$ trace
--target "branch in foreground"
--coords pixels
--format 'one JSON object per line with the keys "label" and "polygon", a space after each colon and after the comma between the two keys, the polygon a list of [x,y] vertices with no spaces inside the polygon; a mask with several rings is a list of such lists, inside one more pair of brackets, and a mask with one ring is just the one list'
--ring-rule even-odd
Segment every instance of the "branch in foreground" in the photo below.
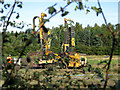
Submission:
{"label": "branch in foreground", "polygon": [[[50,19],[59,13],[72,3],[71,1],[69,4],[65,5],[62,9],[61,11],[61,9],[54,14],[50,16],[47,20],[49,21]],[[38,30],[43,26],[43,23],[44,25],[47,21],[46,21],[42,23]]]}
{"label": "branch in foreground", "polygon": [[[29,40],[27,44],[26,42],[26,44],[23,48],[23,50],[22,50],[18,59],[16,62],[16,63],[13,67],[9,75],[11,76],[14,70],[16,65],[17,65],[17,63],[21,57],[24,51],[29,44],[30,46]],[[62,11],[60,10],[48,18],[48,20],[52,18],[54,16],[60,12]],[[1,86],[4,87],[6,85],[9,80],[9,78],[7,78],[7,79],[3,85]],[[9,20],[13,12],[14,8],[13,8],[10,15],[9,19],[7,20]],[[64,10],[69,4],[70,6],[71,1],[70,3],[63,7]],[[44,23],[45,23],[47,22],[43,22],[39,28],[41,28]],[[13,6],[15,7],[16,1]],[[9,22],[10,21],[8,21],[8,22]],[[8,25],[7,24],[7,26],[8,26]],[[6,28],[7,28],[7,27],[6,26]]]}
{"label": "branch in foreground", "polygon": [[[2,33],[2,43],[4,43],[4,39],[5,39],[5,33],[9,24],[9,21],[11,17],[15,7],[16,4],[16,0],[15,1],[12,7],[8,13],[7,13],[6,18],[8,14],[10,13],[9,17],[8,16],[7,25],[5,26],[5,29],[4,29],[5,21],[4,22],[3,28],[5,31],[3,31],[3,33]],[[3,57],[3,64],[4,64],[4,68],[7,73],[7,74],[10,74],[8,73],[7,68],[4,61],[5,59],[4,59],[4,48],[3,49],[4,45],[2,44],[2,57]],[[10,13],[10,11],[12,12]],[[11,10],[12,10],[12,11]]]}
{"label": "branch in foreground", "polygon": [[[99,0],[97,0],[98,2],[99,8],[101,9],[103,18],[107,27],[113,36],[113,40],[112,45],[111,52],[108,64],[107,63],[108,66],[106,70],[106,78],[103,89],[104,90],[106,89],[108,80],[109,79],[108,76],[109,71],[112,58],[115,46],[115,38],[117,34],[115,35],[114,31],[108,26],[107,21],[101,8],[101,6]],[[116,32],[119,34],[120,31]]]}
{"label": "branch in foreground", "polygon": [[[7,21],[7,26],[6,24],[5,29],[6,31],[9,24],[9,21],[13,13],[16,3],[16,1],[15,1],[12,7],[8,13],[7,12],[6,18],[9,13],[10,13],[10,14]],[[4,24],[3,27],[5,25],[5,21],[4,20]],[[10,12],[11,10],[11,14]]]}
{"label": "branch in foreground", "polygon": [[98,0],[98,4],[100,9],[101,9],[102,12],[101,12],[106,25],[109,30],[112,34],[114,33],[112,29],[111,29],[107,23],[107,21],[102,10],[99,0]]}

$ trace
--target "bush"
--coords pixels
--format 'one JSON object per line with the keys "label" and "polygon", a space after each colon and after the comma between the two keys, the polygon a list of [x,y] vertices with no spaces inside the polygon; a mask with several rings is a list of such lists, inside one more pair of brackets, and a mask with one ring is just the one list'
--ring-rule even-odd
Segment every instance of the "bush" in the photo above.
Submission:
{"label": "bush", "polygon": [[[111,48],[108,46],[94,46],[88,47],[90,46],[80,45],[82,46],[77,46],[75,47],[75,51],[78,53],[85,53],[89,55],[109,55],[111,51]],[[116,49],[114,54],[118,54],[118,51]]]}

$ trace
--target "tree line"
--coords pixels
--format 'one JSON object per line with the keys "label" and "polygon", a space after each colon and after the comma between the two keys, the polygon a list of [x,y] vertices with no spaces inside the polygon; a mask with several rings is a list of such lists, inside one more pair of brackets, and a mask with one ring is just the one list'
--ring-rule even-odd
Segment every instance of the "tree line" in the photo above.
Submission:
{"label": "tree line", "polygon": [[[72,25],[73,28],[75,32],[75,46],[73,51],[75,52],[82,53],[86,53],[88,55],[109,55],[110,53],[112,42],[112,36],[108,30],[107,29],[105,25],[106,24],[103,24],[100,26],[96,24],[92,27],[88,25],[87,27],[83,28],[82,25],[77,22],[74,26]],[[32,29],[27,29],[27,30],[23,32],[24,31],[16,32],[18,31],[14,32],[13,31],[11,32],[7,31],[6,33],[5,40],[5,45],[4,49],[5,51],[5,55],[9,55],[9,54],[13,56],[19,56],[19,55],[27,40],[30,39],[32,33]],[[64,42],[64,33],[65,27],[63,25],[59,25],[59,27],[52,27],[52,29],[50,29],[51,34],[49,40],[50,38],[51,43],[51,47],[50,47],[53,52],[60,54],[61,50],[62,43]],[[35,52],[39,51],[40,47],[40,43],[38,43],[38,37],[36,37],[36,38],[25,50],[24,55],[25,55],[29,52]],[[117,55],[118,55],[118,42],[116,39],[116,45],[115,43],[116,48],[114,54]],[[117,30],[117,28],[116,26],[109,23],[109,25],[113,30]]]}

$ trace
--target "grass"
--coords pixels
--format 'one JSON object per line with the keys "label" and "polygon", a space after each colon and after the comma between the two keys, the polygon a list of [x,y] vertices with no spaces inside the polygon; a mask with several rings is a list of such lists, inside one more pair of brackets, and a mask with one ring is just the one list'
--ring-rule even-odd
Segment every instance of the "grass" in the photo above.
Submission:
{"label": "grass", "polygon": [[[107,64],[109,60],[109,55],[107,58],[106,55],[90,55],[88,56],[87,57],[89,65],[90,63],[93,67],[102,68]],[[110,71],[108,71],[112,74],[118,74],[118,55],[114,55],[111,62]],[[106,70],[106,69],[107,68],[103,69],[104,74]],[[106,61],[105,63],[101,63],[101,64],[99,63],[104,61]]]}
{"label": "grass", "polygon": [[[38,78],[42,81],[40,81],[40,85],[48,85],[48,86],[52,84],[60,85],[60,87],[65,87],[69,85],[69,86],[73,87],[77,84],[74,83],[79,83],[80,86],[84,88],[83,82],[80,81],[82,80],[88,85],[92,83],[95,84],[100,84],[101,86],[101,88],[104,84],[104,82],[101,82],[101,78],[99,77],[97,77],[97,73],[95,76],[90,74],[96,74],[91,72],[86,71],[89,69],[86,67],[84,69],[86,72],[87,73],[83,75],[85,76],[78,76],[75,74],[83,74],[82,71],[82,69],[56,69],[53,71],[46,71],[46,69],[29,69],[28,73],[26,73],[32,76],[34,76],[34,72],[40,72],[40,77]],[[88,63],[92,65],[92,67],[97,68],[101,68],[106,64],[104,63],[105,64],[96,65],[102,61],[108,60],[107,61],[108,63],[109,57],[105,57],[105,55],[98,56],[94,55],[90,55],[88,56],[87,57]],[[117,74],[118,72],[118,56],[113,56],[113,58],[111,64],[110,70],[110,74]],[[108,86],[116,84],[114,82],[114,80],[117,81],[119,76],[120,75],[112,75],[110,76],[109,77],[109,81]],[[52,82],[50,82],[44,83],[44,79],[49,78],[47,77],[52,77]],[[25,73],[26,75],[25,70],[26,69],[21,69],[20,68],[19,73],[21,72],[22,74],[23,77]],[[29,83],[33,85],[34,85],[38,83],[37,80],[33,80]],[[102,73],[104,78],[105,78],[105,69],[103,70],[102,68],[101,72]],[[67,76],[66,78],[67,75],[73,75],[71,76],[70,76],[70,80]],[[58,82],[58,81],[62,80],[62,83]],[[79,81],[79,82],[76,81],[80,80]],[[43,73],[44,72],[46,73]]]}
{"label": "grass", "polygon": [[[66,85],[70,83],[69,82],[75,82],[79,80],[81,81],[82,79],[86,84],[87,85],[88,85],[92,83],[94,84],[98,84],[98,82],[101,86],[101,88],[104,84],[104,82],[101,82],[102,78],[98,77],[96,76],[98,75],[89,75],[92,73],[88,72],[85,74],[83,75],[85,76],[78,76],[73,74],[73,73],[82,74],[84,74],[80,72],[83,70],[77,69],[78,70],[70,69],[58,69],[54,71],[49,71],[47,72],[51,75],[48,75],[42,74],[42,71],[47,71],[44,69],[35,69],[37,70],[33,69],[30,69],[28,73],[30,73],[32,76],[34,72],[40,72],[41,74],[41,75],[40,77],[41,81],[45,79],[46,77],[49,78],[47,77],[52,77],[52,81],[51,83],[56,84],[59,84],[61,88],[63,85],[63,87],[68,86]],[[111,86],[115,84],[114,81],[115,79],[117,82],[118,78],[118,75],[112,75],[108,78],[110,78],[109,81],[108,85],[112,85]],[[37,84],[37,80],[34,80],[30,83],[33,85]],[[85,88],[83,84],[83,82],[79,82],[80,86],[84,88]],[[70,79],[67,78],[69,77],[65,77],[68,75],[72,75]],[[56,82],[60,80],[62,80],[62,81],[61,85],[59,82]],[[26,71],[23,69],[19,71],[24,71],[22,72]],[[49,83],[51,82],[49,82],[45,84],[48,85],[48,83]],[[52,73],[55,72],[55,74]],[[106,76],[104,75],[103,75],[104,77]],[[43,84],[42,81],[41,84]],[[71,86],[75,84],[73,83],[73,84]]]}

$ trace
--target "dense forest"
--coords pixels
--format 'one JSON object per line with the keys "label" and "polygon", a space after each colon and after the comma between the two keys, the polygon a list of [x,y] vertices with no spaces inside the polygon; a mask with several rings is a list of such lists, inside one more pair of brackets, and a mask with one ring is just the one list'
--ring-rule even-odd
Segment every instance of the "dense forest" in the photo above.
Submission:
{"label": "dense forest", "polygon": [[[110,53],[111,48],[112,44],[112,37],[111,33],[110,33],[105,25],[106,24],[103,24],[100,26],[96,24],[92,27],[88,25],[87,27],[83,28],[81,24],[77,23],[76,24],[71,26],[74,28],[75,34],[75,41],[76,47],[75,45],[74,51],[80,53],[86,53],[88,55],[109,55]],[[28,29],[24,32],[20,31],[21,32],[11,32],[7,31],[6,33],[4,47],[5,52],[4,50],[5,55],[9,55],[9,54],[13,56],[19,56],[20,53],[23,48],[24,47],[27,40],[30,39],[32,33],[32,29]],[[54,27],[51,29],[50,30],[51,34],[49,39],[51,40],[51,44],[50,49],[54,52],[60,54],[61,50],[62,43],[64,42],[64,29],[65,29],[63,25],[58,26],[60,27]],[[38,37],[36,37],[36,38],[26,49],[24,53],[25,56],[28,52],[34,52],[39,51],[40,47],[40,43],[38,43]],[[117,42],[119,41],[116,41],[115,47],[116,46],[114,54],[117,55],[118,55],[118,47]],[[109,23],[109,25],[113,30],[117,30],[117,27]]]}

